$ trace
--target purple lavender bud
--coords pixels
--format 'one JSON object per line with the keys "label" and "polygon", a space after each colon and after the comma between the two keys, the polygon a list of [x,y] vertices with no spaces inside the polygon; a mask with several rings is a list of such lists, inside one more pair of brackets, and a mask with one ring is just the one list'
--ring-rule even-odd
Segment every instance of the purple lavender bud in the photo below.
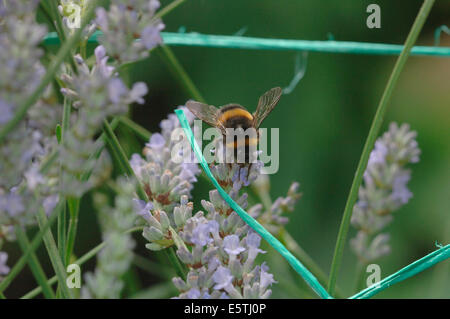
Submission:
{"label": "purple lavender bud", "polygon": [[261,267],[260,280],[260,289],[263,290],[270,286],[274,283],[276,283],[272,274],[268,273],[265,269],[266,269],[265,267]]}
{"label": "purple lavender bud", "polygon": [[213,234],[218,234],[220,226],[218,222],[214,220],[210,220],[212,221],[209,221],[207,225],[208,225],[209,231]]}
{"label": "purple lavender bud", "polygon": [[18,217],[20,214],[24,213],[25,209],[25,205],[24,205],[22,197],[15,193],[11,192],[7,195],[6,210],[12,218]]}
{"label": "purple lavender bud", "polygon": [[5,252],[0,251],[0,275],[2,275],[4,276],[8,274],[10,270],[6,263],[8,259],[8,254]]}
{"label": "purple lavender bud", "polygon": [[128,91],[125,85],[122,81],[122,80],[118,78],[115,78],[110,81],[108,85],[108,90],[109,98],[114,104],[120,103],[121,99]]}
{"label": "purple lavender bud", "polygon": [[110,66],[107,65],[108,57],[106,54],[105,48],[101,45],[95,49],[96,64],[99,69],[101,74],[105,77],[110,77],[114,71],[114,67]]}
{"label": "purple lavender bud", "polygon": [[97,64],[100,64],[102,61],[106,56],[106,51],[104,47],[105,46],[100,45],[99,46],[98,45],[94,51],[94,53],[96,58]]}
{"label": "purple lavender bud", "polygon": [[145,161],[141,158],[139,154],[133,154],[130,160],[130,164],[135,174],[139,177],[141,177],[142,169],[142,167],[145,163]]}
{"label": "purple lavender bud", "polygon": [[196,288],[191,288],[187,293],[187,298],[192,299],[199,299],[201,295],[200,291]]}
{"label": "purple lavender bud", "polygon": [[253,248],[258,248],[260,245],[261,238],[257,233],[253,232],[249,232],[249,233],[246,238],[246,243],[248,247]]}
{"label": "purple lavender bud", "polygon": [[109,26],[107,16],[107,11],[102,7],[98,7],[96,10],[96,22],[100,28],[105,30],[108,29]]}
{"label": "purple lavender bud", "polygon": [[133,199],[133,203],[136,214],[143,217],[144,219],[148,220],[151,214],[150,213],[154,206],[153,206],[152,202],[146,202],[143,200],[137,199]]}
{"label": "purple lavender bud", "polygon": [[192,241],[195,245],[204,246],[211,242],[213,240],[210,235],[211,231],[211,226],[208,224],[199,224],[194,230],[192,236]]}
{"label": "purple lavender bud", "polygon": [[233,278],[229,269],[222,266],[219,266],[217,270],[214,273],[212,278],[216,285],[213,288],[217,290],[224,289],[231,285]]}
{"label": "purple lavender bud", "polygon": [[31,190],[35,190],[36,188],[39,184],[44,184],[45,180],[43,176],[40,172],[40,170],[39,165],[33,163],[25,173],[24,175],[27,183],[28,188]]}
{"label": "purple lavender bud", "polygon": [[162,43],[162,39],[160,33],[164,28],[164,24],[160,23],[156,25],[155,26],[151,25],[145,27],[142,32],[141,36],[141,40],[142,40],[144,45],[148,50],[152,49],[161,43]]}
{"label": "purple lavender bud", "polygon": [[409,182],[411,176],[409,171],[405,171],[395,177],[393,181],[392,192],[391,196],[393,200],[397,201],[401,204],[406,204],[413,195],[409,190],[407,187],[407,183]]}
{"label": "purple lavender bud", "polygon": [[172,279],[172,281],[176,287],[178,289],[182,291],[183,291],[187,290],[187,286],[185,282],[180,278],[178,277],[176,277]]}
{"label": "purple lavender bud", "polygon": [[134,101],[139,104],[144,104],[145,101],[143,97],[148,93],[148,89],[147,85],[143,82],[138,82],[134,84],[130,92],[130,99]]}
{"label": "purple lavender bud", "polygon": [[160,8],[160,2],[157,0],[150,0],[148,3],[148,8],[150,12],[154,12],[158,9]]}
{"label": "purple lavender bud", "polygon": [[163,136],[159,133],[153,133],[151,137],[149,143],[146,144],[146,146],[156,150],[160,150],[163,146],[164,147],[166,142]]}
{"label": "purple lavender bud", "polygon": [[241,246],[240,245],[239,237],[235,235],[229,235],[224,238],[223,243],[224,250],[231,256],[236,256],[240,254],[241,252],[245,251],[245,248]]}
{"label": "purple lavender bud", "polygon": [[6,124],[8,122],[12,119],[13,115],[13,106],[5,101],[1,99],[0,100],[0,125]]}
{"label": "purple lavender bud", "polygon": [[388,153],[388,150],[386,146],[382,141],[379,140],[375,142],[374,150],[370,154],[368,162],[368,166],[373,165],[380,164],[384,164],[385,162],[386,157]]}
{"label": "purple lavender bud", "polygon": [[51,216],[50,215],[56,206],[59,200],[59,195],[57,194],[53,194],[55,195],[52,195],[45,197],[42,204],[45,212],[47,216]]}

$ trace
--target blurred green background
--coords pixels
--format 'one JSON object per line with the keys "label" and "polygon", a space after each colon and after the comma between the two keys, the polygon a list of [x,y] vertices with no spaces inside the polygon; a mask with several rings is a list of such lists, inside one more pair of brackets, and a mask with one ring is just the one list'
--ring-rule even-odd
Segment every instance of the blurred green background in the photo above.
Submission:
{"label": "blurred green background", "polygon": [[[278,173],[271,176],[271,194],[273,199],[285,195],[291,181],[300,181],[303,195],[286,229],[328,274],[343,209],[370,124],[396,58],[391,56],[355,55],[313,52],[308,54],[306,74],[294,91],[282,97],[278,106],[265,122],[264,127],[280,127],[280,168]],[[424,57],[410,57],[393,95],[383,127],[383,132],[390,122],[409,123],[418,133],[418,141],[422,152],[420,162],[411,166],[413,173],[409,187],[415,195],[406,206],[394,213],[394,220],[387,230],[391,235],[392,253],[379,260],[383,278],[435,249],[435,242],[450,244],[450,58]],[[344,0],[340,1],[246,0],[189,0],[164,18],[166,31],[177,32],[181,26],[188,32],[231,35],[245,27],[245,36],[314,40],[327,40],[330,33],[336,40],[402,44],[420,7],[422,1],[378,1]],[[208,103],[215,105],[237,102],[254,111],[259,96],[271,87],[288,85],[293,77],[296,52],[261,51],[191,47],[173,47],[173,51]],[[158,123],[169,113],[190,98],[156,53],[131,68],[131,81],[146,81],[150,87],[146,105],[133,107],[132,118],[153,132],[159,130]],[[379,294],[376,298],[450,298],[450,264],[448,260]],[[274,298],[310,297],[297,287],[304,287],[302,281],[279,256],[267,247],[269,266],[280,284],[273,286]],[[80,256],[100,241],[89,193],[83,203],[80,218],[80,232],[75,252]],[[433,45],[434,30],[443,24],[450,25],[450,1],[437,0],[417,41],[417,45]],[[356,260],[347,243],[338,283],[346,296],[354,293],[356,274]],[[28,269],[8,291],[8,296],[20,296],[35,286]],[[366,8],[372,2],[381,6],[381,29],[367,29],[366,24]],[[130,275],[141,289],[162,281],[139,270]],[[121,139],[128,152],[139,151],[143,143],[137,144],[127,132],[122,132]],[[207,195],[210,185],[201,181],[194,191],[196,202]],[[140,255],[164,261],[161,256],[145,250],[143,240],[137,235]],[[442,35],[441,46],[450,46],[450,36]],[[11,247],[11,260],[18,258],[17,250]],[[95,266],[92,260],[82,270],[87,271]],[[351,228],[348,239],[354,237],[355,231]],[[171,1],[162,0],[163,6]]]}

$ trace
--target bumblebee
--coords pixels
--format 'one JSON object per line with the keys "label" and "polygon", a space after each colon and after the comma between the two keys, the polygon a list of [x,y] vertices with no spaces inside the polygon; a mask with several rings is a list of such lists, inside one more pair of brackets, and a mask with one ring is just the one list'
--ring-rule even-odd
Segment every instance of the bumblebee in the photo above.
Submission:
{"label": "bumblebee", "polygon": [[[198,118],[208,124],[219,129],[223,136],[224,145],[226,149],[233,149],[233,154],[238,154],[241,149],[245,151],[245,162],[249,163],[250,151],[251,147],[257,148],[259,136],[258,129],[263,121],[278,103],[283,90],[279,87],[275,87],[263,94],[259,99],[256,111],[252,114],[244,107],[238,104],[233,103],[222,106],[218,108],[214,106],[190,100],[186,104],[187,108]],[[239,140],[235,135],[233,139],[227,138],[230,131],[226,129],[241,129],[246,131],[250,128],[255,130],[256,134],[249,136],[245,136],[245,140]]]}

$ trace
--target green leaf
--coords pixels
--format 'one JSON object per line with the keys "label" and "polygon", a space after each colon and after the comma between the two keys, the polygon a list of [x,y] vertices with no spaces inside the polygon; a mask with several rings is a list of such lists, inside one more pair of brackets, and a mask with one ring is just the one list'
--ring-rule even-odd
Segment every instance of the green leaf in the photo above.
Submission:
{"label": "green leaf", "polygon": [[[50,299],[54,299],[55,295],[52,289],[48,283],[45,273],[42,268],[37,257],[34,252],[30,254],[30,258],[28,259],[28,263],[31,270],[38,283],[42,288],[43,293],[46,298]],[[15,229],[16,235],[19,245],[21,248],[23,253],[25,253],[30,245],[28,238],[24,230],[20,226],[16,226]]]}
{"label": "green leaf", "polygon": [[172,283],[168,281],[168,283],[157,284],[147,289],[140,291],[135,294],[131,296],[131,299],[156,299],[167,298],[174,295],[176,292]]}
{"label": "green leaf", "polygon": [[61,145],[62,137],[62,129],[60,124],[57,124],[55,131],[56,137],[59,145],[60,143]]}
{"label": "green leaf", "polygon": [[[80,265],[80,266],[92,258],[102,249],[104,248],[107,243],[106,242],[102,242],[84,255],[72,263],[76,264]],[[32,298],[36,296],[40,293],[42,292],[42,287],[37,287],[23,296],[21,299],[28,299]],[[124,232],[126,234],[132,233],[138,231],[142,231],[143,227],[134,227]],[[57,276],[54,276],[47,281],[49,285],[51,285],[55,284],[58,280]],[[0,285],[0,294],[3,290],[1,289],[2,282]],[[40,234],[43,231],[41,230]]]}
{"label": "green leaf", "polygon": [[151,136],[151,132],[150,132],[145,128],[136,123],[130,119],[124,116],[120,116],[122,117],[119,117],[120,124],[121,124],[125,127],[126,127],[132,131],[139,137],[145,141],[149,140]]}
{"label": "green leaf", "polygon": [[[73,299],[73,296],[66,283],[67,273],[58,250],[56,243],[52,234],[51,230],[49,228],[44,234],[43,240],[45,245],[53,267],[59,282],[59,287],[64,298]],[[42,207],[37,214],[37,218],[39,226],[42,230],[44,226],[49,222]]]}
{"label": "green leaf", "polygon": [[78,225],[78,220],[80,204],[80,198],[68,198],[67,201],[69,209],[69,225],[66,242],[65,264],[68,264],[71,256],[73,252]]}
{"label": "green leaf", "polygon": [[48,221],[45,222],[40,228],[40,230],[34,238],[31,243],[26,250],[26,251],[22,256],[12,268],[9,273],[0,283],[0,294],[10,285],[12,281],[20,272],[26,264],[28,259],[31,255],[37,248],[41,242],[45,234],[49,229],[56,219],[58,215],[59,210],[62,209],[62,202],[59,202],[53,211]]}

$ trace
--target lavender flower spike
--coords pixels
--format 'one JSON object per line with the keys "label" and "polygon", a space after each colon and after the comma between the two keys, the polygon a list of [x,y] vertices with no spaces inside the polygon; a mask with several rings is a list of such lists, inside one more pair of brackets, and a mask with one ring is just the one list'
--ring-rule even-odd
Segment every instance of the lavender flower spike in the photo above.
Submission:
{"label": "lavender flower spike", "polygon": [[83,298],[99,298],[118,299],[124,284],[120,278],[129,269],[133,255],[132,250],[135,244],[131,235],[124,232],[128,230],[135,224],[136,216],[134,212],[133,202],[129,200],[134,196],[135,185],[129,182],[125,177],[117,181],[117,189],[119,193],[116,197],[115,202],[115,206],[110,208],[106,201],[108,200],[98,193],[95,198],[96,204],[100,209],[100,218],[102,233],[102,237],[106,245],[99,254],[97,260],[97,266],[94,273],[88,273],[85,278],[86,282],[81,292]]}
{"label": "lavender flower spike", "polygon": [[[79,55],[74,58],[77,62],[78,74],[72,76],[65,72],[61,77],[67,86],[61,92],[72,101],[77,110],[72,115],[73,122],[67,133],[63,143],[60,147],[60,153],[63,170],[62,179],[63,194],[79,197],[99,182],[110,169],[110,163],[106,153],[104,153],[97,164],[95,159],[90,156],[100,146],[93,141],[97,132],[102,125],[104,120],[109,116],[122,114],[126,112],[130,103],[142,103],[148,87],[143,83],[135,83],[129,90],[115,72],[115,69],[107,64],[108,58],[104,47],[98,46],[95,50],[95,64],[91,69]],[[76,178],[87,171],[94,171],[88,182],[83,182]]]}
{"label": "lavender flower spike", "polygon": [[392,213],[408,202],[412,195],[407,186],[411,176],[411,171],[405,168],[406,164],[419,162],[420,151],[416,139],[416,132],[410,130],[407,124],[399,126],[395,123],[391,123],[387,132],[376,141],[374,149],[371,153],[364,176],[364,182],[359,191],[359,199],[354,207],[351,222],[358,231],[356,237],[351,240],[351,247],[362,262],[370,262],[390,252],[390,248],[388,243],[389,235],[380,232],[392,221]]}
{"label": "lavender flower spike", "polygon": [[[47,86],[41,97],[26,114],[24,119],[17,126],[0,146],[0,238],[4,237],[8,240],[15,240],[9,229],[14,225],[27,226],[35,223],[34,212],[39,207],[51,197],[57,196],[51,173],[41,174],[38,169],[43,160],[56,146],[56,139],[54,135],[54,129],[60,118],[60,111],[61,107],[48,98],[53,94],[52,86]],[[6,0],[0,2],[0,127],[12,120],[19,105],[32,94],[45,74],[45,69],[41,62],[43,51],[40,47],[42,40],[47,32],[46,26],[36,23],[36,9],[39,1],[21,0]]]}

